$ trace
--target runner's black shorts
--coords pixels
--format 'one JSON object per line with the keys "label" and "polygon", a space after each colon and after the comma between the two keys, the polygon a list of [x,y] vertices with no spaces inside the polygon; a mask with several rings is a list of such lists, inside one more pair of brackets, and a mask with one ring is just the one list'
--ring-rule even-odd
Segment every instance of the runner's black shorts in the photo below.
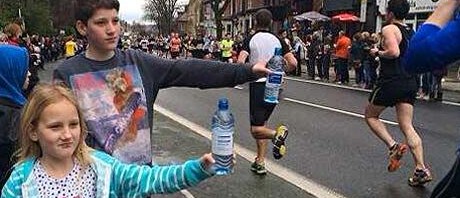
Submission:
{"label": "runner's black shorts", "polygon": [[397,80],[380,84],[376,86],[370,95],[369,99],[368,99],[370,103],[374,105],[388,107],[392,107],[399,103],[408,103],[414,105],[415,99],[416,101],[417,85],[415,78],[414,80]]}
{"label": "runner's black shorts", "polygon": [[250,120],[251,126],[264,126],[266,121],[268,120],[277,104],[268,103],[264,101],[265,83],[266,82],[254,82],[250,84]]}

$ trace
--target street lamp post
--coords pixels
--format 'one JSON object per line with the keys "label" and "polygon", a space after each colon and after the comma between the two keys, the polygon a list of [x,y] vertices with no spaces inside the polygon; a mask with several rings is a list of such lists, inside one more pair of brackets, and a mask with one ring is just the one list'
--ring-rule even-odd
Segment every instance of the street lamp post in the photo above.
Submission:
{"label": "street lamp post", "polygon": [[19,7],[18,12],[19,18],[21,21],[21,26],[23,30],[24,32],[25,30],[25,26],[26,28],[25,23],[25,21],[22,16],[21,10]]}

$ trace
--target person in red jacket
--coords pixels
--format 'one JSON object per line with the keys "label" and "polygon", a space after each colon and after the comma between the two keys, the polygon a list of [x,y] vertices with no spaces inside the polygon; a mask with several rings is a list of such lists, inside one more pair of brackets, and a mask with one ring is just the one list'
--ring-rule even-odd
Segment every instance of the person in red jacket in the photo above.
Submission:
{"label": "person in red jacket", "polygon": [[344,31],[340,31],[339,33],[339,37],[336,43],[335,52],[336,61],[337,73],[338,78],[337,79],[339,84],[344,84],[349,82],[348,66],[349,50],[350,46],[351,48],[351,39],[346,36]]}

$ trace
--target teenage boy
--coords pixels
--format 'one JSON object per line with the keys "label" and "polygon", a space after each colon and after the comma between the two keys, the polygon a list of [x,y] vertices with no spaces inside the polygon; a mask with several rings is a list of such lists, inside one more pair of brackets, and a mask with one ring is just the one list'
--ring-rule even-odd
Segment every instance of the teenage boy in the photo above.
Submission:
{"label": "teenage boy", "polygon": [[[383,50],[375,49],[371,49],[371,54],[379,57],[381,63],[379,77],[376,87],[371,94],[369,98],[369,103],[365,110],[365,118],[366,122],[374,134],[385,143],[389,150],[389,157],[388,172],[396,171],[400,166],[400,160],[409,147],[415,162],[415,166],[413,174],[409,177],[408,184],[412,186],[417,186],[422,185],[432,180],[432,175],[426,166],[424,161],[422,140],[414,128],[412,123],[413,113],[413,105],[415,100],[417,89],[416,76],[405,72],[400,63],[403,55],[407,48],[410,39],[413,34],[413,30],[403,22],[409,11],[410,6],[407,0],[390,0],[388,3],[388,12],[386,16],[388,24],[382,30],[383,41],[382,46]],[[405,143],[399,143],[393,138],[379,118],[382,112],[388,107],[396,106],[396,114],[399,126],[405,137]]]}
{"label": "teenage boy", "polygon": [[[286,126],[281,125],[275,130],[271,129],[267,127],[267,122],[276,105],[264,102],[265,78],[261,78],[254,82],[250,83],[250,114],[251,132],[257,143],[257,156],[254,162],[251,166],[251,170],[255,173],[261,175],[266,173],[265,165],[264,161],[267,148],[267,139],[271,139],[273,144],[273,154],[276,159],[280,159],[285,153],[285,142],[288,132]],[[276,48],[282,48],[283,54],[287,64],[286,72],[294,70],[296,68],[297,62],[289,47],[284,41],[273,34],[269,31],[272,20],[272,15],[270,11],[266,9],[261,9],[256,14],[256,26],[257,30],[243,45],[243,49],[238,58],[238,63],[244,63],[249,56],[249,63],[253,64],[259,61],[263,61],[267,62],[274,54]]]}
{"label": "teenage boy", "polygon": [[87,125],[89,134],[87,141],[91,146],[97,147],[111,154],[122,161],[128,163],[149,164],[152,160],[150,137],[152,128],[153,104],[160,89],[175,86],[203,88],[231,87],[257,78],[257,74],[265,74],[270,73],[263,62],[252,65],[240,65],[192,59],[186,60],[165,60],[139,51],[129,50],[122,51],[116,48],[120,30],[120,21],[118,17],[119,5],[118,0],[87,0],[78,2],[76,14],[76,30],[88,39],[88,49],[83,53],[65,61],[54,72],[54,83],[63,83],[70,87],[76,95],[84,112],[84,119]]}

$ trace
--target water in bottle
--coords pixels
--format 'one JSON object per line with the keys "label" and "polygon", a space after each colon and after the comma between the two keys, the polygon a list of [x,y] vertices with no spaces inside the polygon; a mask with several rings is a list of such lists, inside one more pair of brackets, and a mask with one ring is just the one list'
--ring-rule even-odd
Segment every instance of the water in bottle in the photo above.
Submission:
{"label": "water in bottle", "polygon": [[233,144],[234,122],[234,118],[232,114],[229,109],[228,100],[225,98],[221,98],[218,103],[218,109],[214,114],[212,118],[212,125],[211,123],[212,131],[212,155],[216,162],[212,168],[216,175],[227,175],[233,172]]}
{"label": "water in bottle", "polygon": [[268,75],[266,82],[265,89],[264,101],[268,103],[279,103],[278,97],[279,95],[279,89],[280,89],[283,78],[284,73],[283,69],[285,68],[285,63],[284,59],[281,54],[282,54],[282,49],[280,48],[275,48],[275,55],[270,59],[268,63],[268,67],[272,72],[272,73]]}

